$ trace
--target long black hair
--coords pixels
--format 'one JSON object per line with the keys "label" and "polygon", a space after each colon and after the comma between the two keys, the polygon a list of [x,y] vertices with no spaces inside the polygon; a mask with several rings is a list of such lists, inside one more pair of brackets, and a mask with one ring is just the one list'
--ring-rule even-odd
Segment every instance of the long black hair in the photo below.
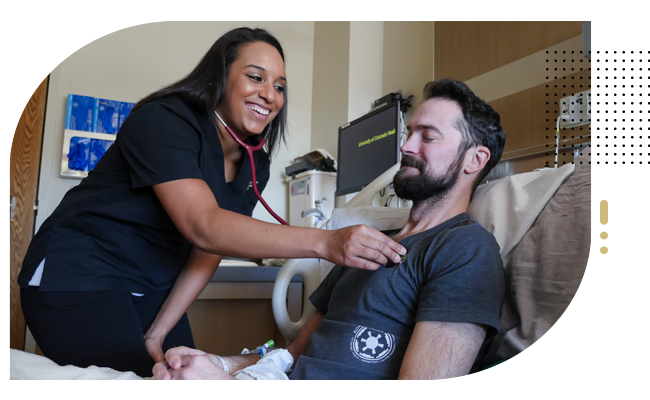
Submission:
{"label": "long black hair", "polygon": [[[184,78],[164,88],[149,95],[138,102],[133,110],[137,109],[146,103],[170,94],[174,94],[196,109],[205,111],[217,128],[219,124],[214,112],[220,104],[224,97],[227,78],[232,64],[239,55],[239,50],[243,45],[256,42],[264,42],[274,47],[279,52],[284,62],[284,54],[281,46],[277,39],[264,29],[254,29],[242,27],[229,31],[216,41],[194,69]],[[287,88],[285,84],[283,93],[284,105],[271,123],[271,127],[266,134],[266,150],[270,156],[285,139],[285,133],[287,114]]]}

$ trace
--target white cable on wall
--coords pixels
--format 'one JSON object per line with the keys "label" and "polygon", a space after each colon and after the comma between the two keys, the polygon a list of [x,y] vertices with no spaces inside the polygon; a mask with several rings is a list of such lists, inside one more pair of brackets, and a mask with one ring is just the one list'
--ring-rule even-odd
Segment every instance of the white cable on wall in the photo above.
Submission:
{"label": "white cable on wall", "polygon": [[555,164],[554,169],[557,169],[558,165],[559,145],[559,140],[560,134],[559,129],[560,119],[563,117],[559,116],[557,120],[556,133],[556,141],[555,160]]}

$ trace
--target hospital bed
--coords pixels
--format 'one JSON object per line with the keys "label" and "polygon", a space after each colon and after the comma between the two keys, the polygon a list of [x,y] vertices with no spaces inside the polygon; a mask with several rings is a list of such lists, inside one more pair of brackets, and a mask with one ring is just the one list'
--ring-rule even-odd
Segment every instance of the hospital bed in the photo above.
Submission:
{"label": "hospital bed", "polygon": [[[469,215],[495,236],[499,244],[506,277],[506,299],[501,311],[501,332],[493,341],[483,362],[489,364],[513,357],[534,343],[558,320],[576,293],[586,267],[590,248],[591,192],[590,148],[585,148],[574,163],[557,169],[549,169],[514,175],[481,185],[477,189],[469,208]],[[272,302],[274,315],[279,329],[287,339],[292,340],[314,310],[308,298],[334,265],[324,260],[310,259],[288,260],[276,278]],[[390,183],[398,166],[396,165],[378,178],[350,201],[344,208],[336,209],[325,228],[332,229],[362,223],[381,230],[401,228],[405,224],[409,210],[404,208],[374,207],[368,206],[376,192]],[[61,367],[44,357],[11,349],[10,379],[142,379],[131,373],[96,367],[80,368],[71,366]],[[298,274],[303,280],[303,307],[301,319],[292,321],[287,310],[287,292],[291,278]]]}

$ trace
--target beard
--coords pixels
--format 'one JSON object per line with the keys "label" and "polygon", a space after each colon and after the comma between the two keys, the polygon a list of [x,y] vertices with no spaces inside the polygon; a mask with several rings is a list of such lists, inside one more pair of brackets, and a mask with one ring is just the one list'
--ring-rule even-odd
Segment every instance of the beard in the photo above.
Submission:
{"label": "beard", "polygon": [[434,203],[444,198],[455,185],[458,179],[464,158],[465,152],[461,151],[443,175],[439,176],[433,176],[428,172],[426,163],[411,156],[405,155],[402,157],[401,166],[415,167],[421,172],[417,175],[410,175],[405,171],[401,169],[396,173],[393,182],[395,193],[400,198],[413,201],[415,205],[422,202]]}

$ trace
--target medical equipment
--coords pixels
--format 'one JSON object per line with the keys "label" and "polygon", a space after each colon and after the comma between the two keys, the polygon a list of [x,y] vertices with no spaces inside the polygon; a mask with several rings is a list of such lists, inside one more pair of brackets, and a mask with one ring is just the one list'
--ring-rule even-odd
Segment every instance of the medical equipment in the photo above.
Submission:
{"label": "medical equipment", "polygon": [[295,179],[286,178],[289,183],[289,197],[290,219],[292,226],[313,227],[318,227],[330,217],[334,208],[336,183],[337,176],[336,172],[307,171],[297,175]]}
{"label": "medical equipment", "polygon": [[407,260],[408,254],[409,253],[404,253],[406,254],[400,255],[400,262],[398,263],[396,263],[390,260],[389,261],[386,265],[386,268],[391,268],[396,266],[399,265]]}
{"label": "medical equipment", "polygon": [[294,362],[293,356],[285,349],[275,349],[268,354],[268,356],[261,359],[255,364],[236,372],[231,376],[238,380],[288,380],[288,374]]}
{"label": "medical equipment", "polygon": [[258,354],[263,358],[266,354],[272,350],[275,345],[274,341],[272,339],[261,345],[259,346],[253,350],[252,351],[245,348],[242,350],[241,354]]}
{"label": "medical equipment", "polygon": [[401,100],[396,100],[386,105],[380,107],[361,117],[344,125],[339,128],[338,145],[337,187],[335,196],[341,196],[357,192],[361,190],[390,167],[400,161],[401,157],[400,149],[402,128],[400,107]]}
{"label": "medical equipment", "polygon": [[269,213],[279,222],[284,225],[290,225],[276,214],[264,200],[258,190],[257,185],[255,163],[254,164],[253,151],[261,150],[265,142],[266,138],[261,139],[258,145],[254,146],[250,146],[239,139],[236,135],[227,125],[215,110],[215,113],[217,117],[224,126],[226,130],[236,142],[246,150],[251,164],[252,184],[255,194],[259,200]]}
{"label": "medical equipment", "polygon": [[313,227],[318,227],[331,216],[334,208],[337,173],[335,168],[336,162],[328,151],[321,149],[316,149],[295,159],[295,163],[285,168],[286,180],[289,184],[289,198],[290,220],[292,226]]}

